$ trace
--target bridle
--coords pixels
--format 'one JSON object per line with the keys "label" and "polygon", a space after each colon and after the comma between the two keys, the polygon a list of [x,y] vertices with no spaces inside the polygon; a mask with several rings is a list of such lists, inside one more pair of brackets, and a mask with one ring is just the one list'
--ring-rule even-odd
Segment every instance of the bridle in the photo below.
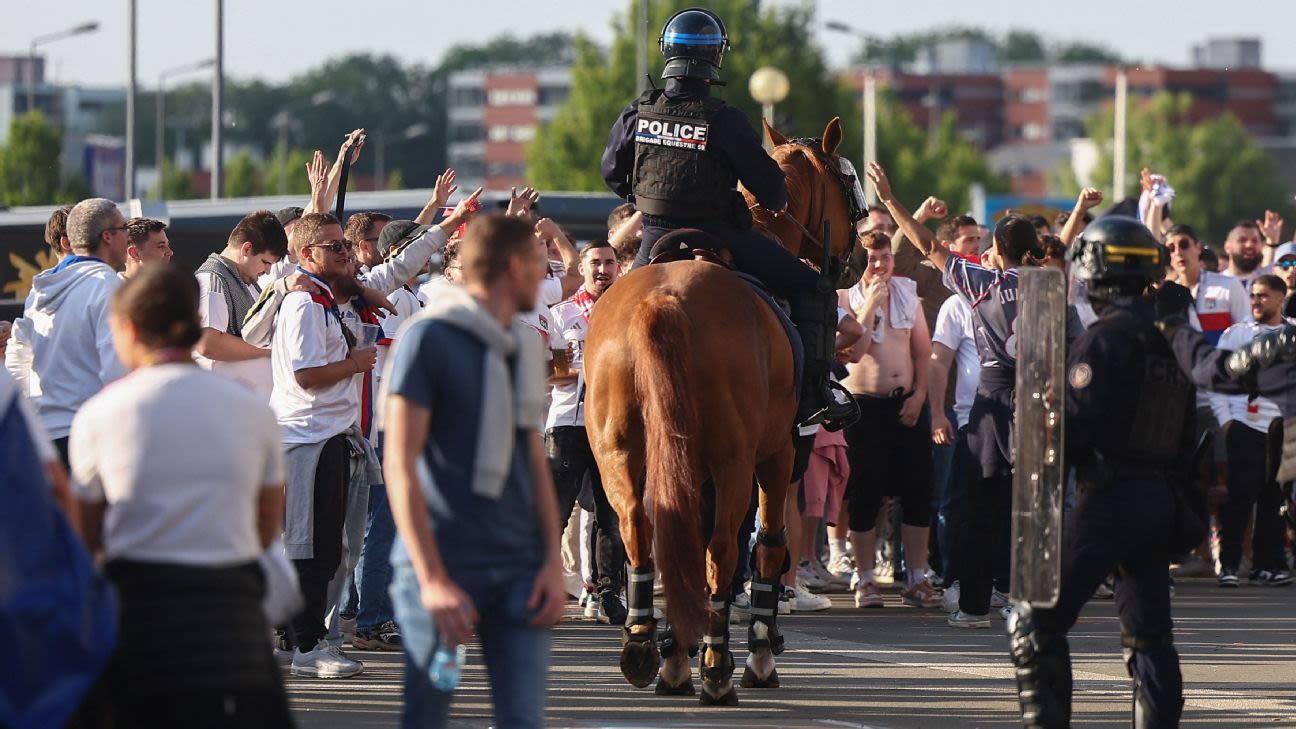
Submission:
{"label": "bridle", "polygon": [[[826,219],[823,237],[817,236],[792,215],[784,215],[783,219],[789,220],[808,241],[818,246],[823,251],[823,262],[821,266],[821,276],[839,278],[847,276],[860,236],[854,231],[857,222],[867,217],[867,211],[853,193],[858,183],[858,176],[845,173],[838,165],[822,161],[825,155],[835,159],[841,158],[822,151],[822,140],[817,138],[797,138],[786,141],[785,145],[796,145],[809,149],[814,157],[821,162],[823,167],[831,171],[839,186],[848,206],[851,222],[850,228],[847,232],[848,243],[841,255],[833,256],[829,242],[831,233]],[[818,219],[824,219],[824,205],[815,206],[816,197],[812,188],[809,202],[810,218],[815,218],[815,211],[818,206]],[[827,197],[822,178],[819,185],[820,197]],[[829,271],[834,260],[837,265],[835,271]],[[758,203],[751,208],[759,207]]]}

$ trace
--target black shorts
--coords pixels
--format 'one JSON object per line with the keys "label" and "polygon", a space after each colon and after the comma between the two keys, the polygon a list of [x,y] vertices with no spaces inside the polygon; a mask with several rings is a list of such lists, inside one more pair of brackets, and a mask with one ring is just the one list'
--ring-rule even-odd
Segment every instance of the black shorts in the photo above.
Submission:
{"label": "black shorts", "polygon": [[862,412],[858,422],[844,431],[851,471],[846,491],[850,531],[866,531],[873,528],[884,496],[899,497],[902,508],[902,523],[911,526],[930,527],[933,483],[930,411],[925,404],[916,424],[910,427],[902,426],[898,417],[905,398],[856,395],[855,399]]}

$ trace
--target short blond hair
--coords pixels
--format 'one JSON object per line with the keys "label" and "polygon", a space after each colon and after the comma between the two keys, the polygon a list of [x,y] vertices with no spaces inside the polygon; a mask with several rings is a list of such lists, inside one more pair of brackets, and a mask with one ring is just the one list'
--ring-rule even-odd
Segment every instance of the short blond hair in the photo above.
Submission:
{"label": "short blond hair", "polygon": [[318,238],[322,229],[330,225],[340,225],[339,220],[330,213],[309,213],[297,220],[290,239],[290,252],[300,260],[304,247],[318,242]]}

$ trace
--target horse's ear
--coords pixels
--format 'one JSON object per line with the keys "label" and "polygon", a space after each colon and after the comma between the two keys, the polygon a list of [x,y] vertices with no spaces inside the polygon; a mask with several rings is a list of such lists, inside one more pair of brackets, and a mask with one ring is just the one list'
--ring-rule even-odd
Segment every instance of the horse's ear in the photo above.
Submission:
{"label": "horse's ear", "polygon": [[822,139],[822,148],[825,153],[830,154],[835,154],[843,139],[840,117],[834,117],[827,125],[824,131]]}
{"label": "horse's ear", "polygon": [[767,119],[762,118],[762,123],[767,136],[770,139],[771,147],[775,147],[788,143],[787,138],[772,126]]}

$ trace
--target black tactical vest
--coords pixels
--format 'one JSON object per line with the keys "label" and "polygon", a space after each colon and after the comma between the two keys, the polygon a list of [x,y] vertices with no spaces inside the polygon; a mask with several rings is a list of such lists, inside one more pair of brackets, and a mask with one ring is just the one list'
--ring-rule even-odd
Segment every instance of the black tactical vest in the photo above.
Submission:
{"label": "black tactical vest", "polygon": [[1180,367],[1167,341],[1155,328],[1130,316],[1116,316],[1108,324],[1119,327],[1135,337],[1139,356],[1134,359],[1142,365],[1142,372],[1131,373],[1135,379],[1134,392],[1118,394],[1125,402],[1113,403],[1111,428],[1101,447],[1104,455],[1123,461],[1140,463],[1167,469],[1191,453],[1191,443],[1185,448],[1185,429],[1190,419],[1195,417],[1195,388]]}
{"label": "black tactical vest", "polygon": [[714,121],[724,107],[724,101],[712,98],[669,100],[662,90],[651,90],[640,97],[635,132],[635,158],[632,181],[635,207],[647,215],[692,218],[728,218],[732,216],[737,175],[722,155],[706,153],[710,137],[715,132]]}

